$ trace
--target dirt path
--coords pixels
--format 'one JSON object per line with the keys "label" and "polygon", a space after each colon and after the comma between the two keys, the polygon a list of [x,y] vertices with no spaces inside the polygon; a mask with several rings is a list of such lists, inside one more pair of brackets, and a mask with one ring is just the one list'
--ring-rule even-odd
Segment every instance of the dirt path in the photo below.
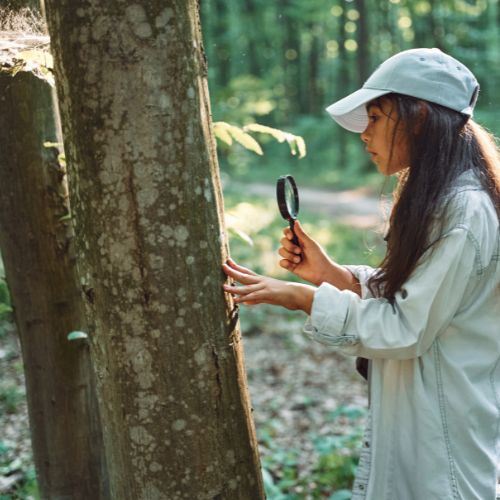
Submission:
{"label": "dirt path", "polygon": [[[300,188],[300,209],[303,213],[312,212],[333,218],[340,223],[360,228],[380,228],[384,226],[384,213],[388,212],[389,206],[383,206],[386,202],[382,199],[376,197],[373,192],[365,188],[359,188],[351,190],[337,191],[332,191],[310,188]],[[275,188],[272,184],[256,183],[240,185],[234,183],[234,187],[240,188],[249,194],[275,199]]]}

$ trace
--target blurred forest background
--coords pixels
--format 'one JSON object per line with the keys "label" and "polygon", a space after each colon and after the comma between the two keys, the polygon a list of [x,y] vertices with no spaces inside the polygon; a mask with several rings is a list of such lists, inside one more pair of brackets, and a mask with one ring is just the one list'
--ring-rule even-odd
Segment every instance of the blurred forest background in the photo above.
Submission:
{"label": "blurred forest background", "polygon": [[286,129],[305,138],[308,149],[307,158],[292,162],[283,148],[270,145],[263,159],[241,154],[236,148],[221,148],[221,168],[231,174],[256,179],[273,180],[277,165],[295,175],[299,183],[335,188],[352,186],[365,182],[363,176],[372,170],[355,134],[344,132],[327,117],[323,108],[361,86],[378,64],[398,51],[418,47],[437,47],[460,60],[474,72],[481,85],[476,119],[498,134],[500,130],[499,102],[500,70],[500,10],[498,0],[397,0],[386,1],[364,0],[278,0],[272,3],[261,0],[202,0],[201,7],[205,46],[209,68],[209,82],[214,119],[243,124],[253,121]]}
{"label": "blurred forest background", "polygon": [[[396,52],[415,47],[438,47],[465,63],[477,75],[481,88],[475,119],[494,133],[500,135],[500,0],[306,0],[200,0],[213,118],[239,127],[256,122],[304,137],[308,154],[303,158],[290,154],[290,149],[264,134],[255,134],[265,153],[260,156],[239,145],[217,141],[226,210],[231,231],[231,253],[237,261],[260,272],[288,279],[295,279],[278,266],[277,250],[283,224],[274,201],[274,184],[279,174],[293,174],[303,194],[300,217],[309,233],[325,246],[331,257],[342,263],[378,264],[383,254],[383,201],[392,186],[378,174],[365,153],[358,135],[341,130],[324,112],[326,106],[360,87],[376,66]],[[276,500],[311,498],[347,499],[356,465],[366,404],[366,385],[353,369],[353,362],[321,346],[312,345],[301,336],[302,315],[264,306],[256,308],[240,308],[248,374],[268,498]],[[37,497],[36,482],[30,456],[21,360],[12,322],[7,285],[3,279],[0,283],[0,479],[17,475],[18,481],[4,492],[0,481],[0,499]]]}

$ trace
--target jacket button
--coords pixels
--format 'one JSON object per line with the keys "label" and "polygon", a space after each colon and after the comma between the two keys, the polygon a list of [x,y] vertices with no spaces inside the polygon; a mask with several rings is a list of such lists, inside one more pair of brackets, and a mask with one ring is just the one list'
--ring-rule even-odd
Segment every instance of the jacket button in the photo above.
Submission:
{"label": "jacket button", "polygon": [[368,448],[370,447],[370,443],[367,441],[364,442],[364,447]]}

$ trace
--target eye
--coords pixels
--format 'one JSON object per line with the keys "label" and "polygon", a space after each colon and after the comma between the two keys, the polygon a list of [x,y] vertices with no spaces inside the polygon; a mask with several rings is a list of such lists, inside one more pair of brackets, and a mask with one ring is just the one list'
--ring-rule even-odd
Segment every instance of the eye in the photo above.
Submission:
{"label": "eye", "polygon": [[370,114],[372,115],[368,115],[368,118],[371,123],[375,123],[378,119],[379,117],[378,115]]}

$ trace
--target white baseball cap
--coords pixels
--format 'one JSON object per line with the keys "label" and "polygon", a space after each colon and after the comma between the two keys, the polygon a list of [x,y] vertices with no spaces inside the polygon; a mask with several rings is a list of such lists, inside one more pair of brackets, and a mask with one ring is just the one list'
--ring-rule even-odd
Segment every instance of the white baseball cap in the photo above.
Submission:
{"label": "white baseball cap", "polygon": [[364,131],[368,124],[368,118],[366,104],[376,98],[393,92],[406,95],[436,103],[471,117],[478,97],[479,85],[473,73],[464,65],[457,60],[436,48],[419,48],[404,51],[397,54],[388,59],[377,68],[364,84],[362,88],[329,106],[326,110],[337,123],[349,131],[360,133]]}

